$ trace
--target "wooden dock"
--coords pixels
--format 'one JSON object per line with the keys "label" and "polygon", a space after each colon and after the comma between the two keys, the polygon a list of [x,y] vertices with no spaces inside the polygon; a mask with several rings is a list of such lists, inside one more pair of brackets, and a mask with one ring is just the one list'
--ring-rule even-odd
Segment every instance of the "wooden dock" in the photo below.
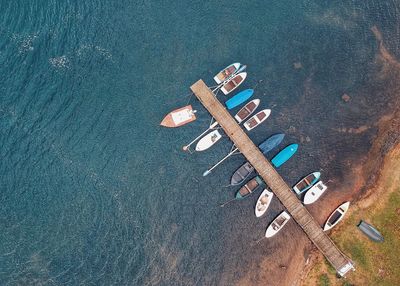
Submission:
{"label": "wooden dock", "polygon": [[234,144],[252,165],[264,181],[278,198],[293,218],[300,226],[309,238],[324,255],[336,270],[340,276],[344,276],[349,270],[354,269],[352,261],[342,253],[311,215],[283,179],[256,146],[222,104],[218,100],[203,81],[200,80],[191,86],[192,91],[204,106],[224,130]]}

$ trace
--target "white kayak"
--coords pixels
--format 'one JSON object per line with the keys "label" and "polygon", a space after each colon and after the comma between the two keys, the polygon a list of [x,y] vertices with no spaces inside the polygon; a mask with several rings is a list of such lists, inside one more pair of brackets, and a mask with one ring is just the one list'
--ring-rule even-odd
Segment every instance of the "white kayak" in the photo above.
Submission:
{"label": "white kayak", "polygon": [[199,140],[195,148],[196,151],[203,151],[209,148],[222,138],[222,137],[218,130],[215,130],[209,133]]}
{"label": "white kayak", "polygon": [[327,186],[321,181],[319,181],[307,191],[304,197],[304,199],[303,201],[305,205],[311,204],[317,201],[327,189]]}
{"label": "white kayak", "polygon": [[323,230],[326,231],[331,229],[332,228],[341,221],[348,210],[350,203],[351,202],[346,202],[341,205],[330,215],[325,224]]}
{"label": "white kayak", "polygon": [[285,211],[283,211],[279,216],[274,219],[274,220],[268,227],[265,234],[265,237],[269,238],[277,234],[290,219],[291,218],[289,214]]}
{"label": "white kayak", "polygon": [[273,197],[273,193],[268,190],[269,189],[264,189],[264,190],[259,197],[256,204],[255,209],[255,213],[256,217],[261,217],[267,210],[271,202]]}

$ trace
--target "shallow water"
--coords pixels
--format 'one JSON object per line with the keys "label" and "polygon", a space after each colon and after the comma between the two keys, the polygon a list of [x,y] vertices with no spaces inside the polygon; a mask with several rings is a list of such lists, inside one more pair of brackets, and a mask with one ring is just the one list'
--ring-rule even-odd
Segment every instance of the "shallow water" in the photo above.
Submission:
{"label": "shallow water", "polygon": [[[255,219],[253,211],[256,197],[221,208],[216,205],[234,196],[235,188],[225,188],[232,172],[245,161],[237,155],[205,179],[200,175],[230,149],[227,139],[205,153],[188,155],[180,148],[207,127],[210,117],[189,94],[189,86],[201,77],[212,86],[212,77],[219,70],[234,61],[247,64],[249,75],[241,89],[256,87],[255,97],[261,98],[263,107],[272,107],[271,119],[249,134],[257,144],[273,133],[286,132],[285,144],[301,142],[298,154],[279,170],[290,185],[309,172],[322,168],[324,178],[342,178],[352,162],[367,152],[376,131],[372,124],[386,111],[390,99],[379,95],[379,85],[374,84],[376,41],[370,29],[375,24],[383,34],[385,43],[394,55],[399,55],[398,1],[347,1],[336,4],[324,1],[260,1],[256,4],[245,1],[191,1],[190,5],[175,1],[43,1],[1,0],[0,5],[0,77],[0,140],[1,144],[0,241],[0,285],[232,285],[251,269],[241,263],[255,263],[280,250],[281,241],[263,241],[262,248],[255,248],[252,243],[263,235],[266,226],[283,208],[275,199],[267,217]],[[189,102],[199,110],[196,122],[176,130],[164,129],[158,126],[164,114]],[[355,128],[373,126],[360,133],[339,132],[344,128]],[[343,103],[341,97],[344,92],[352,96],[350,103]]]}

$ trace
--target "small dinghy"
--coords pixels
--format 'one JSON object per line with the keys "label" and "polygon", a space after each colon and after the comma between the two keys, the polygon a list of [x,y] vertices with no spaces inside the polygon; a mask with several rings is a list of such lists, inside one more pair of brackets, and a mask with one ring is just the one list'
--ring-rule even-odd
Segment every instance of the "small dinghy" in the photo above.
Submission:
{"label": "small dinghy", "polygon": [[206,135],[202,138],[200,139],[195,148],[196,151],[203,151],[209,148],[221,139],[222,137],[218,130],[214,130]]}
{"label": "small dinghy", "polygon": [[261,217],[267,210],[271,202],[273,197],[273,193],[268,190],[269,189],[264,189],[257,201],[255,208],[255,213],[256,217]]}
{"label": "small dinghy", "polygon": [[242,107],[234,117],[238,123],[239,124],[245,120],[247,118],[256,110],[260,103],[260,99],[254,99],[246,104],[243,108]]}
{"label": "small dinghy", "polygon": [[320,181],[319,181],[312,187],[307,191],[304,197],[304,201],[303,201],[305,205],[311,204],[318,200],[327,189],[327,186],[322,183],[324,182]]}
{"label": "small dinghy", "polygon": [[283,211],[279,216],[274,219],[274,220],[268,227],[265,234],[265,237],[269,238],[277,234],[290,219],[291,218],[289,214],[285,211]]}
{"label": "small dinghy", "polygon": [[358,227],[367,237],[376,242],[382,242],[384,241],[384,237],[382,235],[376,228],[369,224],[364,221],[361,220],[361,221],[358,226]]}
{"label": "small dinghy", "polygon": [[294,192],[298,195],[300,195],[309,189],[320,179],[321,173],[319,172],[314,172],[301,179],[293,188]]}
{"label": "small dinghy", "polygon": [[298,148],[298,144],[292,144],[286,147],[277,154],[271,161],[271,162],[275,167],[279,167],[282,165],[293,156],[296,152]]}
{"label": "small dinghy", "polygon": [[253,89],[247,89],[245,90],[240,92],[225,102],[225,104],[228,110],[230,110],[240,105],[244,102],[246,101],[253,95],[254,91]]}
{"label": "small dinghy", "polygon": [[236,194],[235,198],[238,199],[242,199],[250,195],[263,183],[260,177],[258,176],[256,176],[256,177],[252,179],[239,189],[239,190]]}
{"label": "small dinghy", "polygon": [[244,164],[239,168],[235,171],[231,178],[231,184],[232,186],[241,184],[241,183],[245,181],[248,177],[254,170],[254,169],[250,163],[248,162],[247,162]]}
{"label": "small dinghy", "polygon": [[214,81],[218,84],[222,83],[236,72],[237,72],[240,67],[240,63],[233,63],[222,70],[215,76],[214,77]]}
{"label": "small dinghy", "polygon": [[247,76],[247,74],[245,71],[234,76],[221,87],[221,91],[226,95],[227,95],[234,90],[244,81]]}
{"label": "small dinghy", "polygon": [[263,122],[268,118],[271,113],[271,110],[269,109],[264,109],[253,116],[249,119],[243,124],[245,128],[249,131],[253,129]]}
{"label": "small dinghy", "polygon": [[174,110],[165,116],[160,125],[166,127],[171,127],[169,128],[178,127],[184,125],[195,120],[196,120],[195,112],[197,111],[193,110],[191,105],[187,105],[187,106]]}
{"label": "small dinghy", "polygon": [[346,202],[341,205],[330,215],[325,224],[323,230],[326,231],[331,229],[332,228],[341,221],[348,210],[350,203],[351,202]]}

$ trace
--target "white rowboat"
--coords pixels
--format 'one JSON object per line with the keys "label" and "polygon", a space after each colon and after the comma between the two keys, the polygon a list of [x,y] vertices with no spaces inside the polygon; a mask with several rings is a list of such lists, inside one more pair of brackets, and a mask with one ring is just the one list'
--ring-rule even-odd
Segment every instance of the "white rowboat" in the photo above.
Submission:
{"label": "white rowboat", "polygon": [[245,128],[249,131],[253,129],[263,122],[270,116],[271,112],[271,110],[269,109],[264,109],[253,116],[249,119],[243,124]]}
{"label": "white rowboat", "polygon": [[256,217],[261,217],[267,210],[271,202],[273,197],[273,193],[268,190],[269,189],[264,189],[257,201],[255,208],[255,213]]}
{"label": "white rowboat", "polygon": [[325,224],[323,230],[326,231],[331,229],[332,228],[341,221],[348,210],[350,203],[351,202],[346,202],[341,205],[330,215]]}
{"label": "white rowboat", "polygon": [[274,220],[268,227],[265,234],[265,237],[269,238],[277,234],[290,219],[291,218],[287,212],[285,211],[283,211],[279,216],[274,219]]}
{"label": "white rowboat", "polygon": [[215,76],[214,77],[214,81],[218,84],[222,83],[223,82],[235,73],[239,69],[240,65],[240,63],[233,63],[222,70]]}
{"label": "white rowboat", "polygon": [[319,181],[312,187],[307,191],[304,197],[304,204],[306,205],[311,204],[318,200],[327,189],[327,186],[321,181]]}
{"label": "white rowboat", "polygon": [[214,130],[206,135],[202,138],[200,139],[195,148],[196,151],[203,151],[209,148],[221,139],[222,137],[218,130]]}
{"label": "white rowboat", "polygon": [[223,85],[221,88],[221,91],[226,95],[233,91],[234,90],[244,81],[247,76],[247,74],[245,71],[234,76],[229,80],[225,83]]}

